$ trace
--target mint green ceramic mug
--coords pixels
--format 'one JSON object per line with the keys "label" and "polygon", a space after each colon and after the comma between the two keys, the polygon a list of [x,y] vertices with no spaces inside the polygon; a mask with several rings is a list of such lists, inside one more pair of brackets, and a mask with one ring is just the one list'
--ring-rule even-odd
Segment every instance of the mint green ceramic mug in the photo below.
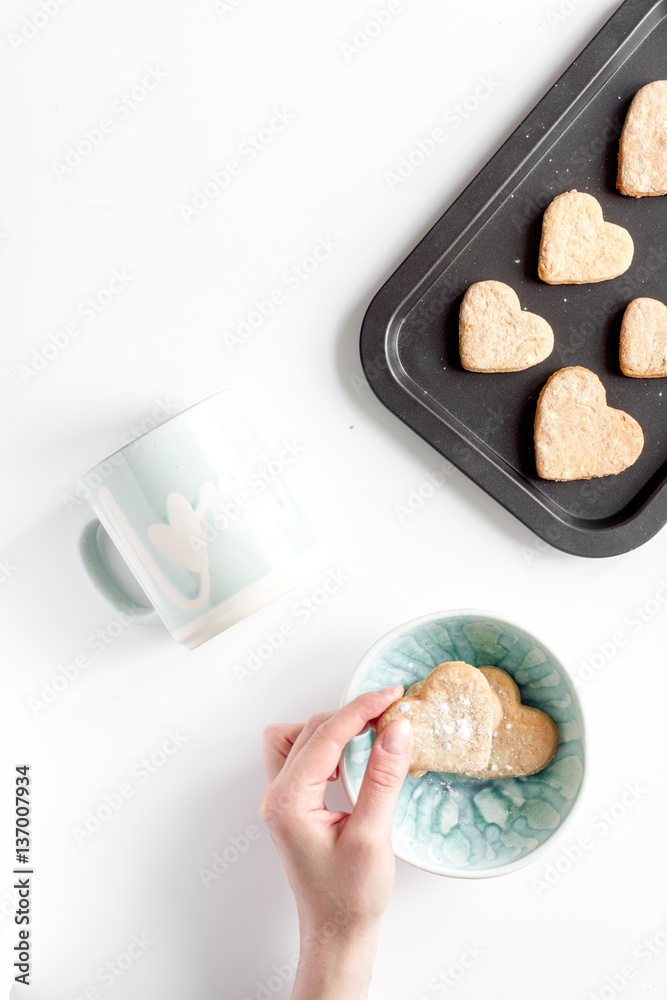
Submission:
{"label": "mint green ceramic mug", "polygon": [[[280,478],[280,462],[270,455],[233,390],[224,390],[186,409],[115,452],[88,472],[86,482],[95,485],[89,501],[95,515],[83,528],[79,549],[92,581],[113,606],[138,623],[164,622],[175,640],[191,650],[270,602],[324,568],[327,559],[321,539]],[[135,601],[112,576],[99,547],[98,530],[102,524],[152,604],[150,608]]]}

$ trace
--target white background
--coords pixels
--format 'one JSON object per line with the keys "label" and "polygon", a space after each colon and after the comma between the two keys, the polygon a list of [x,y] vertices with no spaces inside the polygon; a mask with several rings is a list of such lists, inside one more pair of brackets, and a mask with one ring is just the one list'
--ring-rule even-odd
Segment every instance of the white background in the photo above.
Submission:
{"label": "white background", "polygon": [[[362,379],[358,355],[359,325],[372,295],[611,14],[615,0],[581,0],[558,7],[552,0],[484,0],[463,4],[430,0],[395,3],[392,21],[362,49],[343,48],[383,4],[238,1],[234,7],[203,0],[187,3],[70,0],[25,42],[14,40],[41,8],[27,0],[5,0],[2,13],[2,137],[0,213],[0,400],[3,486],[0,540],[3,641],[3,823],[0,939],[5,960],[16,940],[11,896],[13,767],[32,764],[34,809],[33,986],[11,992],[37,1000],[84,997],[234,1000],[290,996],[279,976],[297,950],[296,914],[287,880],[256,807],[265,786],[260,751],[262,729],[269,721],[296,721],[337,705],[351,670],[372,642],[399,623],[432,610],[479,606],[517,620],[555,648],[576,676],[597,651],[593,678],[580,685],[588,736],[587,788],[576,819],[545,858],[511,876],[471,882],[437,878],[401,863],[378,954],[372,996],[378,1000],[494,996],[559,1000],[605,993],[652,1000],[667,996],[664,822],[664,609],[667,593],[664,531],[635,552],[607,560],[583,560],[548,548],[458,471],[407,517],[400,508],[441,464],[439,455],[385,410]],[[290,470],[293,484],[309,495],[331,545],[331,565],[346,580],[313,615],[298,614],[296,605],[317,590],[324,573],[192,653],[176,645],[161,626],[124,628],[100,654],[89,646],[97,630],[118,632],[115,614],[91,586],[78,560],[77,541],[87,504],[71,499],[82,475],[167,406],[173,412],[231,385],[266,413],[274,447],[293,439],[304,449]],[[197,216],[186,221],[181,207],[270,120],[278,108],[294,118]],[[402,184],[390,186],[386,176],[483,78],[494,80],[493,93],[465,120],[445,125],[447,140]],[[338,246],[241,344],[229,346],[228,335],[323,238]],[[204,889],[199,870],[255,824],[261,834],[230,868]],[[134,793],[100,829],[79,844],[74,831],[124,782]],[[295,633],[243,683],[238,669],[284,622],[295,622]],[[94,151],[66,172],[55,165],[104,117],[113,124]],[[127,286],[89,323],[79,305],[105,288],[115,268],[131,276]],[[139,760],[156,753],[174,730],[187,739],[144,784],[137,776]],[[151,68],[166,76],[130,114],[113,110]],[[78,331],[41,371],[26,372],[52,336],[76,321]],[[99,971],[125,954],[133,934],[152,942],[119,979]],[[447,995],[444,978],[469,945],[484,954]],[[89,663],[46,704],[51,683],[82,654]],[[590,847],[577,862],[573,845],[586,833]],[[641,943],[656,938],[654,957]]]}

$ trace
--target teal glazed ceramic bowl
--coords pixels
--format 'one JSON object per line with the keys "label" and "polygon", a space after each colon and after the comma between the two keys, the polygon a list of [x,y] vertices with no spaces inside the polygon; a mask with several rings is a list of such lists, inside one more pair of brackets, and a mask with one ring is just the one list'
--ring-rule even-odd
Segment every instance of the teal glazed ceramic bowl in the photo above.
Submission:
{"label": "teal glazed ceramic bowl", "polygon": [[[395,808],[392,842],[396,856],[414,866],[437,874],[466,878],[478,878],[507,874],[534,860],[551,847],[550,838],[564,826],[580,796],[585,769],[584,724],[577,692],[564,666],[544,643],[518,625],[485,611],[462,610],[437,612],[405,623],[378,640],[357,665],[343,694],[342,705],[362,693],[395,684],[408,688],[442,662],[461,660],[476,666],[499,666],[510,674],[520,688],[522,703],[544,710],[558,724],[559,745],[553,760],[540,773],[525,777],[487,780],[430,772],[419,778],[407,777]],[[346,745],[341,764],[341,777],[349,800],[355,804],[375,735],[371,729]]]}

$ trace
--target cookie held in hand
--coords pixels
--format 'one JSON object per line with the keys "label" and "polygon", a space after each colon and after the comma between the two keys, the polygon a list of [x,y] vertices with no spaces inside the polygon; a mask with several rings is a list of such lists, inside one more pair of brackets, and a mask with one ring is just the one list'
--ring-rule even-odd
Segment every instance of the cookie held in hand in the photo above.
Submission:
{"label": "cookie held in hand", "polygon": [[521,310],[519,298],[511,287],[499,281],[485,280],[473,284],[467,289],[460,308],[459,321],[459,347],[462,366],[467,370],[484,373],[514,372],[526,369],[539,363],[551,354],[554,344],[554,335],[550,326],[541,316]]}
{"label": "cookie held in hand", "polygon": [[621,325],[619,358],[621,371],[627,376],[638,378],[650,378],[667,376],[667,306],[658,300],[647,298],[636,298],[630,302],[625,311]]}
{"label": "cookie held in hand", "polygon": [[410,719],[414,733],[413,748],[409,771],[410,776],[417,777],[429,771],[463,773],[484,768],[489,764],[493,733],[500,721],[502,710],[499,700],[479,669],[462,661],[452,661],[439,665],[422,681],[416,694],[406,695],[390,706],[378,719],[376,729],[378,736],[390,722],[403,718]]}
{"label": "cookie held in hand", "polygon": [[589,283],[611,279],[625,272],[633,261],[634,245],[631,236],[623,227],[604,221],[601,205],[593,196],[574,190],[557,196],[544,212],[537,276],[548,284]]}
{"label": "cookie held in hand", "polygon": [[[540,771],[551,761],[558,747],[559,737],[557,728],[550,716],[538,709],[523,705],[519,688],[507,672],[497,667],[486,666],[479,668],[499,700],[502,712],[501,718],[495,722],[489,763],[485,770],[465,772],[467,776],[486,779],[529,775]],[[418,694],[424,683],[423,679],[408,688],[406,695]]]}
{"label": "cookie held in hand", "polygon": [[489,764],[486,769],[466,772],[472,777],[490,779],[534,774],[546,767],[555,754],[559,743],[559,736],[556,724],[545,712],[522,704],[519,688],[507,672],[497,667],[486,666],[479,668],[501,703],[502,717],[493,737]]}
{"label": "cookie held in hand", "polygon": [[626,117],[619,145],[617,187],[622,194],[635,197],[667,195],[667,80],[650,82],[635,93]]}
{"label": "cookie held in hand", "polygon": [[642,429],[635,419],[623,411],[607,406],[605,389],[597,375],[582,366],[562,368],[551,376],[543,388],[538,399],[534,428],[535,451],[537,474],[544,479],[560,481],[595,478],[619,473],[634,463],[642,451],[644,440]]}

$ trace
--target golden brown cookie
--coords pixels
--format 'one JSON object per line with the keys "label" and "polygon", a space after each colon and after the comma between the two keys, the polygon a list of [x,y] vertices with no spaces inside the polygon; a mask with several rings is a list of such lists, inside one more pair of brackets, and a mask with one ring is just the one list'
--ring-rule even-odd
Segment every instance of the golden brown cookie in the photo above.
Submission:
{"label": "golden brown cookie", "polygon": [[467,289],[460,308],[459,321],[459,346],[462,366],[467,370],[482,373],[519,371],[542,362],[553,351],[554,337],[550,326],[541,316],[521,310],[519,298],[510,286],[496,280],[485,280],[473,284]]}
{"label": "golden brown cookie", "polygon": [[378,720],[376,728],[378,736],[391,721],[408,717],[414,730],[414,739],[409,774],[415,778],[429,771],[464,773],[468,770],[485,768],[489,763],[493,732],[502,714],[500,703],[483,674],[475,667],[461,661],[453,661],[439,665],[422,681],[416,694],[405,695],[387,709]]}
{"label": "golden brown cookie", "polygon": [[667,306],[658,300],[647,298],[638,298],[631,301],[625,311],[621,325],[619,358],[621,371],[627,376],[639,378],[667,377]]}
{"label": "golden brown cookie", "polygon": [[618,473],[634,463],[642,451],[644,440],[641,427],[636,420],[623,411],[607,406],[605,389],[598,377],[586,368],[576,366],[561,369],[551,376],[543,388],[538,399],[534,430],[535,449],[537,473],[541,478],[559,481],[594,478]]}
{"label": "golden brown cookie", "polygon": [[631,236],[624,228],[604,221],[601,205],[593,196],[575,190],[556,196],[544,213],[537,275],[542,281],[552,284],[597,282],[613,278],[625,272],[632,262],[634,246]]}
{"label": "golden brown cookie", "polygon": [[472,777],[487,779],[530,775],[542,770],[552,759],[558,747],[559,737],[557,726],[550,716],[540,710],[522,704],[519,688],[507,672],[497,667],[486,666],[479,668],[502,705],[502,719],[494,732],[489,765],[483,770],[466,772]]}
{"label": "golden brown cookie", "polygon": [[[519,688],[507,672],[497,667],[486,666],[480,668],[498,699],[501,713],[494,721],[490,760],[485,770],[465,772],[468,776],[478,778],[497,778],[530,775],[543,769],[551,761],[558,747],[559,737],[556,725],[548,715],[540,710],[522,704]],[[425,682],[420,680],[407,689],[406,695],[417,695]]]}
{"label": "golden brown cookie", "polygon": [[648,83],[635,94],[626,117],[619,145],[617,187],[622,194],[635,197],[663,195],[667,193],[667,81],[661,80]]}

